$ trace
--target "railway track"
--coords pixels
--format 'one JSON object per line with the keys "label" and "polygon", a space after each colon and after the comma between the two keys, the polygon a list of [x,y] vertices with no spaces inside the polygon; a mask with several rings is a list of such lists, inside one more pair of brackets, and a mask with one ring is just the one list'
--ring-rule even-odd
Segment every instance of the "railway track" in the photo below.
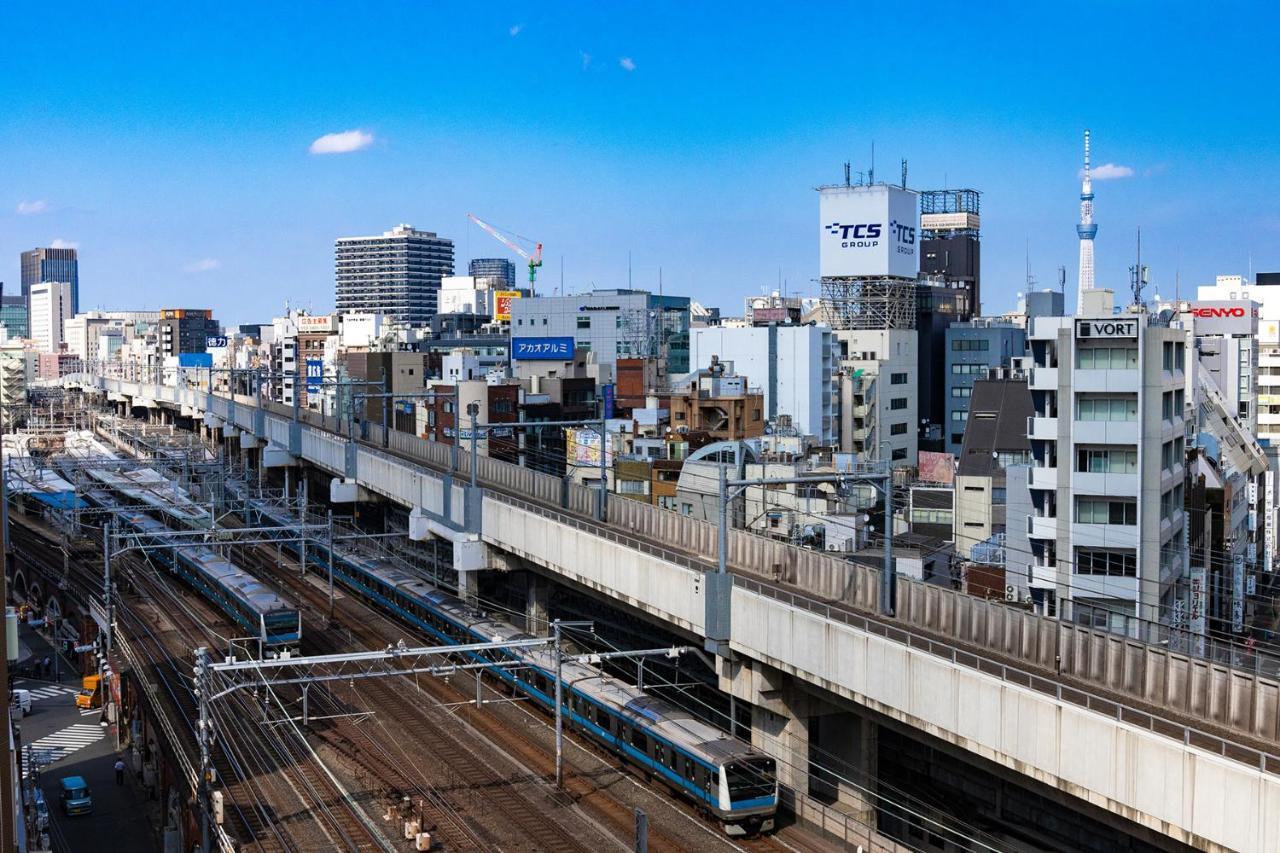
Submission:
{"label": "railway track", "polygon": [[[372,708],[392,729],[414,732],[414,753],[446,766],[467,781],[466,791],[483,790],[487,804],[516,824],[533,843],[527,849],[590,850],[588,840],[568,835],[555,825],[549,810],[574,810],[627,850],[634,830],[634,806],[619,799],[620,790],[643,791],[652,797],[643,807],[650,813],[649,850],[656,851],[746,849],[711,826],[688,804],[594,745],[582,745],[567,760],[566,790],[547,804],[545,789],[554,767],[549,745],[550,731],[544,716],[526,707],[511,711],[517,722],[465,703],[474,700],[474,691],[428,678],[418,685],[405,679],[408,690],[395,688],[382,680],[365,680],[357,694],[343,689],[335,698],[345,710]],[[356,643],[365,648],[382,648],[403,638],[410,629],[354,597],[343,594],[335,601],[334,617]],[[278,586],[318,619],[326,619],[328,604],[324,591],[299,578],[293,556],[286,556],[286,569],[278,568],[276,551],[259,549],[252,569],[262,581]],[[477,826],[474,806],[464,797],[450,796],[422,780],[416,783],[416,792],[426,797],[443,793],[457,812],[470,813],[465,821],[484,844],[476,848],[476,838],[465,839],[463,849],[489,849],[498,841],[492,837],[493,812],[485,812]],[[343,741],[361,744],[361,755],[379,754],[375,736],[364,726],[320,733],[340,748]],[[830,845],[807,833],[794,833],[797,844],[767,838],[757,840],[750,849],[775,850],[830,849]],[[523,774],[497,771],[475,752],[477,736],[527,770]],[[312,649],[320,654],[349,650],[335,641],[340,632],[328,631],[323,644]],[[520,795],[516,788],[542,785],[542,801]],[[431,704],[413,701],[406,695],[410,689],[425,693]],[[396,773],[400,781],[381,774],[391,788],[402,784],[407,774]],[[445,734],[465,727],[475,734],[466,738]],[[441,707],[457,705],[457,712],[446,718]],[[321,632],[312,630],[304,634],[314,644]],[[439,808],[423,809],[438,821]],[[407,763],[410,756],[400,753],[394,758]],[[663,802],[660,810],[653,807],[653,797]],[[442,838],[450,839],[452,834],[442,829]],[[501,699],[507,694],[491,690]],[[651,819],[665,813],[666,820]]]}
{"label": "railway track", "polygon": [[[234,824],[228,831],[248,850],[273,853],[327,849],[368,850],[385,849],[385,842],[371,833],[329,779],[315,766],[315,762],[285,738],[271,739],[254,722],[257,712],[245,698],[234,694],[227,698],[228,710],[211,758],[227,812]],[[173,748],[183,749],[191,763],[198,765],[195,726],[197,708],[190,681],[191,649],[202,644],[218,648],[220,638],[209,626],[221,620],[200,598],[170,586],[165,578],[133,556],[124,555],[113,564],[118,578],[125,563],[132,564],[126,576],[142,597],[120,596],[116,611],[118,629],[133,640],[150,680],[171,703],[172,709],[153,709],[166,714],[187,737]],[[11,525],[18,559],[40,567],[51,577],[64,576],[83,600],[100,595],[101,577],[71,559],[68,572],[63,570],[59,546],[44,527],[19,521]],[[286,828],[311,837],[301,842]],[[194,602],[205,614],[198,616],[190,609]]]}

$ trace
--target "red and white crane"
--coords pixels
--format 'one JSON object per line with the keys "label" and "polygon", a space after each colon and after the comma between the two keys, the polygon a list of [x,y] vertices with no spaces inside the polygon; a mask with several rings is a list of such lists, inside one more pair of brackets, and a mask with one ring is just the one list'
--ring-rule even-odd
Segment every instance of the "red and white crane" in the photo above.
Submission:
{"label": "red and white crane", "polygon": [[[529,273],[529,288],[532,296],[536,279],[537,270],[542,264],[542,244],[538,242],[513,233],[509,236],[473,214],[468,213],[468,218],[512,251],[527,260]],[[532,253],[515,241],[521,240],[534,246]]]}

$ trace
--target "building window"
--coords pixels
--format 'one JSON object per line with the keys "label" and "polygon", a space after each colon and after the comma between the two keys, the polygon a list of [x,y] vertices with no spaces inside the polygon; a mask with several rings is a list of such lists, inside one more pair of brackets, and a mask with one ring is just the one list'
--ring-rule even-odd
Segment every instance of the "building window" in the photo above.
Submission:
{"label": "building window", "polygon": [[1117,449],[1088,449],[1082,448],[1077,450],[1077,471],[1091,473],[1136,473],[1138,468],[1137,450]]}
{"label": "building window", "polygon": [[899,461],[907,459],[907,450],[904,448],[892,449],[891,458],[892,461]]}
{"label": "building window", "polygon": [[1078,549],[1076,553],[1076,563],[1075,570],[1077,574],[1110,576],[1117,577],[1137,577],[1137,562],[1136,553],[1132,552],[1085,549]]}
{"label": "building window", "polygon": [[1138,347],[1100,347],[1082,346],[1077,349],[1077,367],[1083,369],[1136,369],[1138,365]]}
{"label": "building window", "polygon": [[1076,505],[1076,522],[1084,524],[1137,525],[1136,503],[1130,500],[1112,500],[1101,498],[1078,498]]}
{"label": "building window", "polygon": [[972,386],[959,386],[951,388],[951,396],[954,398],[969,398],[972,394]]}
{"label": "building window", "polygon": [[951,368],[953,375],[984,375],[990,368],[987,364],[953,364]]}
{"label": "building window", "polygon": [[891,385],[903,385],[908,383],[908,373],[903,372],[891,373]]}
{"label": "building window", "polygon": [[966,409],[953,409],[951,412],[951,419],[954,421],[963,421],[967,420],[968,412]]}
{"label": "building window", "polygon": [[989,351],[990,347],[990,341],[986,339],[958,339],[952,341],[952,351]]}
{"label": "building window", "polygon": [[1076,421],[1137,421],[1137,395],[1080,395],[1077,404]]}
{"label": "building window", "polygon": [[591,329],[591,320],[590,316],[584,316],[586,315],[577,317],[577,329]]}
{"label": "building window", "polygon": [[905,435],[907,431],[907,423],[895,423],[890,426],[890,435]]}
{"label": "building window", "polygon": [[890,402],[890,410],[902,410],[907,408],[908,404],[908,398],[892,398]]}

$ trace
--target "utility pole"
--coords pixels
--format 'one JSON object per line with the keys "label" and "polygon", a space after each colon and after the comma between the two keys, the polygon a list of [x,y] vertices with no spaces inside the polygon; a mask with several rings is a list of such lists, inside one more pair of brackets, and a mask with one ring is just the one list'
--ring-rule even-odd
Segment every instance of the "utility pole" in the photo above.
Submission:
{"label": "utility pole", "polygon": [[108,517],[104,527],[103,544],[103,601],[106,623],[104,631],[105,641],[104,647],[108,656],[112,649],[112,641],[113,611],[111,591],[110,565],[111,557],[111,542],[114,526],[113,518]]}
{"label": "utility pole", "polygon": [[212,771],[210,750],[211,740],[211,723],[208,710],[210,682],[208,648],[203,646],[195,650],[194,681],[198,704],[197,735],[200,754],[200,773],[198,793],[201,831],[201,853],[210,853],[209,781]]}
{"label": "utility pole", "polygon": [[478,445],[477,440],[478,434],[477,421],[480,405],[476,402],[467,403],[467,410],[470,420],[470,446],[471,450],[470,473],[470,484],[473,489],[477,486],[477,465]]}
{"label": "utility pole", "polygon": [[328,558],[327,562],[328,574],[328,587],[329,619],[332,623],[334,610],[334,581],[333,577],[334,561],[334,537],[333,512],[330,508],[327,519],[327,547]]}

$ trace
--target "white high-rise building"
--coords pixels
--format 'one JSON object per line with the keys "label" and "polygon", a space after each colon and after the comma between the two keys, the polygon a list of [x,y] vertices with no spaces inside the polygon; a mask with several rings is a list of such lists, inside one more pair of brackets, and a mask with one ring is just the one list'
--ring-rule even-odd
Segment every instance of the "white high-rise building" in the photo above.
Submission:
{"label": "white high-rise building", "polygon": [[452,275],[454,270],[454,248],[452,240],[402,224],[380,235],[340,238],[335,242],[336,308],[339,314],[377,312],[386,315],[391,321],[416,327],[426,325],[438,311],[438,295],[443,277]]}
{"label": "white high-rise building", "polygon": [[1031,367],[1028,380],[1035,412],[1027,424],[1033,462],[1028,476],[1033,512],[1025,521],[1032,554],[1027,556],[1027,583],[1039,608],[1054,615],[1154,639],[1151,623],[1170,622],[1187,568],[1184,540],[1184,479],[1187,403],[1186,332],[1144,312],[1113,314],[1113,292],[1096,288],[1088,293],[1080,317],[1033,317],[1028,334]]}
{"label": "white high-rise building", "polygon": [[60,350],[65,340],[65,324],[72,316],[72,284],[64,282],[40,282],[32,285],[29,292],[30,308],[30,336],[36,343],[39,352],[55,353]]}

